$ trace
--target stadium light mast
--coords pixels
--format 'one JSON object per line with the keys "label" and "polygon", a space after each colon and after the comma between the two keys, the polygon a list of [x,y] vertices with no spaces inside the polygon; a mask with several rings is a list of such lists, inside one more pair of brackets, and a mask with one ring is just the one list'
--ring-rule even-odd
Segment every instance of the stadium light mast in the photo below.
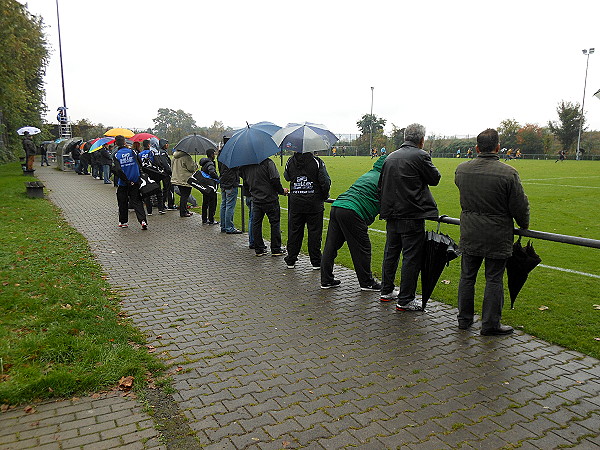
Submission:
{"label": "stadium light mast", "polygon": [[576,160],[579,160],[581,156],[580,144],[584,112],[585,96],[587,82],[587,78],[589,62],[589,56],[594,53],[595,49],[593,47],[588,49],[583,49],[582,53],[587,56],[585,77],[581,112],[579,124],[578,138],[577,143]]}
{"label": "stadium light mast", "polygon": [[372,150],[372,141],[373,121],[373,99],[374,87],[371,87],[371,95],[372,93],[371,99],[371,103],[370,120],[371,118],[370,127],[370,133],[369,150],[369,154],[371,154]]}

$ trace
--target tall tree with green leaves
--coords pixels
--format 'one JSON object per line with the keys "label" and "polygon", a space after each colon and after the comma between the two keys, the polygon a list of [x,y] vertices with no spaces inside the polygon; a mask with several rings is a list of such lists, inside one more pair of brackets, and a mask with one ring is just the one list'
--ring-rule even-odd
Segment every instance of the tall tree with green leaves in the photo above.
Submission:
{"label": "tall tree with green leaves", "polygon": [[517,141],[517,133],[521,127],[519,123],[514,119],[504,119],[500,124],[497,130],[499,134],[500,143],[501,147],[506,148],[516,148],[518,144]]}
{"label": "tall tree with green leaves", "polygon": [[566,151],[572,150],[579,134],[580,119],[581,123],[582,131],[585,130],[585,118],[582,114],[581,108],[578,102],[573,103],[563,100],[558,105],[556,110],[559,118],[558,122],[554,121],[550,121],[548,125],[551,131],[561,143]]}
{"label": "tall tree with green leaves", "polygon": [[153,119],[154,125],[153,134],[167,139],[174,145],[185,136],[198,131],[198,127],[191,114],[189,114],[180,109],[179,110],[175,110],[168,108],[159,108],[158,110],[157,117]]}
{"label": "tall tree with green leaves", "polygon": [[42,115],[45,110],[43,80],[48,60],[48,51],[43,29],[42,19],[29,13],[26,6],[15,0],[0,0],[0,161],[7,161],[22,153],[20,139],[16,132],[18,128],[27,125],[42,128]]}
{"label": "tall tree with green leaves", "polygon": [[544,144],[542,128],[535,124],[527,124],[518,130],[517,135],[517,144],[523,154],[544,154]]}
{"label": "tall tree with green leaves", "polygon": [[364,114],[361,118],[357,123],[357,127],[358,127],[362,135],[368,135],[371,131],[374,135],[378,132],[382,133],[387,120],[382,118],[377,117],[375,114]]}

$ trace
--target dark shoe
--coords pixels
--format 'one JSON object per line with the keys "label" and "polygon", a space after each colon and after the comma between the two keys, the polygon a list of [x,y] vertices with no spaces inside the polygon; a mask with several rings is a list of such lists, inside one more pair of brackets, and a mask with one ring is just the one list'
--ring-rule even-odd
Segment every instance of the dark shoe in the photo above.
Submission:
{"label": "dark shoe", "polygon": [[459,321],[458,328],[461,330],[466,330],[470,328],[474,322],[472,319],[468,321]]}
{"label": "dark shoe", "polygon": [[248,248],[251,249],[255,249],[255,248],[254,244],[249,244]]}
{"label": "dark shoe", "polygon": [[514,331],[513,327],[509,326],[501,325],[497,328],[488,329],[486,330],[482,329],[480,333],[481,335],[488,336],[503,336],[512,334]]}
{"label": "dark shoe", "polygon": [[339,280],[335,280],[335,278],[332,282],[324,283],[321,284],[321,289],[326,289],[338,287],[341,283],[341,281]]}
{"label": "dark shoe", "polygon": [[271,255],[275,257],[276,256],[282,256],[286,254],[286,249],[282,248],[281,249],[271,250]]}
{"label": "dark shoe", "polygon": [[142,221],[141,224],[141,229],[143,230],[147,230],[148,228],[147,223],[144,221]]}
{"label": "dark shoe", "polygon": [[189,212],[187,213],[179,216],[183,218],[184,217],[190,217],[194,214]]}
{"label": "dark shoe", "polygon": [[166,212],[163,208],[163,210],[159,210],[159,214],[164,215],[162,214],[166,214]]}
{"label": "dark shoe", "polygon": [[261,257],[267,255],[267,252],[263,250],[261,251],[257,251],[256,254],[257,257]]}
{"label": "dark shoe", "polygon": [[234,231],[228,231],[225,233],[230,234],[242,234],[242,231],[237,229],[232,230]]}
{"label": "dark shoe", "polygon": [[220,223],[221,222],[215,221],[208,221],[208,224],[211,225],[216,225]]}
{"label": "dark shoe", "polygon": [[374,280],[370,285],[366,286],[361,286],[361,291],[381,291],[381,284]]}

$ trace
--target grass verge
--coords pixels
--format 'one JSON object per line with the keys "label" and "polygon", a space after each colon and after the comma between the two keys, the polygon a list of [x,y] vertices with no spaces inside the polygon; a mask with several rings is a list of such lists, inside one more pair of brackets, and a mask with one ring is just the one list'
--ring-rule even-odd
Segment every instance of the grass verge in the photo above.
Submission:
{"label": "grass verge", "polygon": [[63,220],[59,211],[46,199],[26,198],[24,182],[32,179],[23,177],[18,163],[0,165],[0,195],[3,201],[0,207],[0,361],[0,403],[15,405],[34,400],[85,394],[116,385],[122,376],[133,376],[137,385],[150,374],[157,375],[164,369],[163,364],[143,346],[145,338],[120,311],[118,295],[112,291],[83,237]]}

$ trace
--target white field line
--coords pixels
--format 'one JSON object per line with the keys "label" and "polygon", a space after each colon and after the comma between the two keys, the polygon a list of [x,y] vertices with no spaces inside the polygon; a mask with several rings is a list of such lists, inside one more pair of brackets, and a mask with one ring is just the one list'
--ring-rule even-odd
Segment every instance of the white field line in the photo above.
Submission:
{"label": "white field line", "polygon": [[541,183],[524,181],[521,183],[528,185],[541,185],[559,187],[573,188],[594,189],[600,189],[600,186],[590,186],[568,185],[561,184],[547,183]]}
{"label": "white field line", "polygon": [[[600,176],[589,176],[581,177],[573,176],[571,177],[555,177],[536,179],[532,179],[522,180],[522,184],[535,185],[542,185],[558,187],[578,188],[589,189],[600,189],[600,186],[585,186],[573,185],[557,184],[550,182],[555,180],[576,179],[581,179],[600,178]],[[549,183],[539,183],[536,181],[545,181]]]}
{"label": "white field line", "polygon": [[[539,264],[539,267],[547,268],[548,269],[571,273],[583,276],[600,279],[600,275],[598,275],[577,271],[570,269],[563,268],[545,265],[543,264]],[[373,232],[385,234],[387,231],[372,228],[368,228],[368,231]],[[281,209],[287,211],[288,208],[281,207]],[[324,217],[324,220],[331,220],[327,217]]]}
{"label": "white field line", "polygon": [[596,178],[600,178],[600,174],[596,176],[592,176],[578,177],[574,176],[570,177],[553,177],[549,178],[533,179],[522,180],[523,182],[534,181],[547,181],[551,180],[570,179],[583,179]]}

